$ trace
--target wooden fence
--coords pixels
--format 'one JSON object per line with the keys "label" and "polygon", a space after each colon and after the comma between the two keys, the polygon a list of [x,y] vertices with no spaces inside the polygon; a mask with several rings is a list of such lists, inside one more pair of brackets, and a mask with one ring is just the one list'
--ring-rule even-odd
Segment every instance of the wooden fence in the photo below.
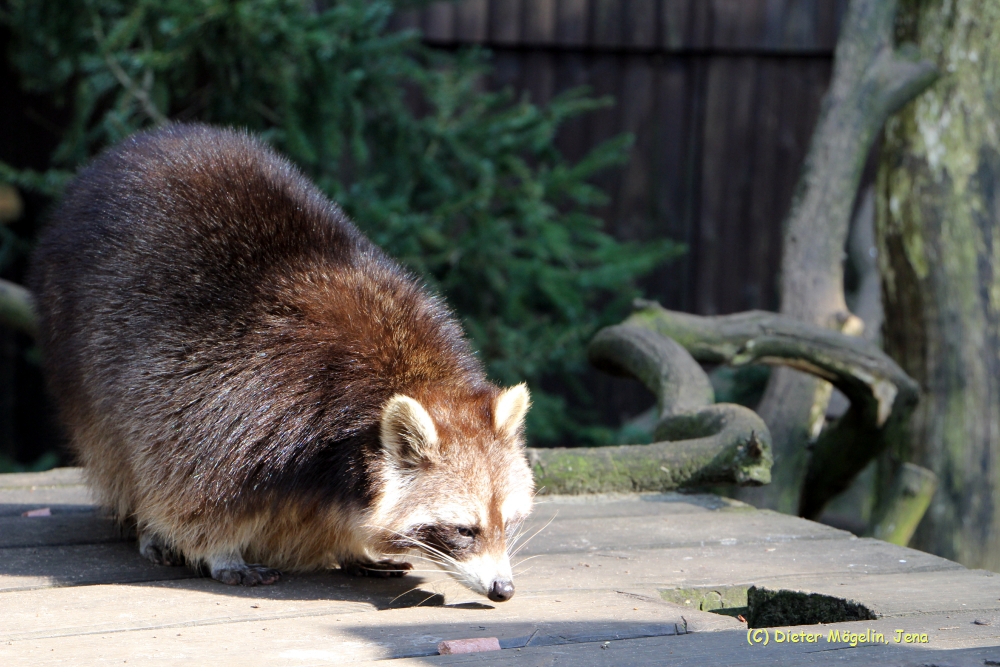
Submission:
{"label": "wooden fence", "polygon": [[614,233],[624,239],[672,238],[688,244],[687,256],[655,274],[646,285],[648,293],[670,307],[707,314],[777,306],[776,279],[780,261],[780,229],[830,75],[833,51],[847,0],[465,0],[458,3],[442,2],[395,17],[396,28],[420,28],[427,42],[447,49],[478,44],[493,50],[493,86],[509,86],[542,103],[566,88],[587,84],[598,95],[613,95],[617,106],[567,124],[558,141],[566,154],[577,158],[602,141],[625,131],[637,139],[627,167],[600,178],[612,201],[601,213]]}

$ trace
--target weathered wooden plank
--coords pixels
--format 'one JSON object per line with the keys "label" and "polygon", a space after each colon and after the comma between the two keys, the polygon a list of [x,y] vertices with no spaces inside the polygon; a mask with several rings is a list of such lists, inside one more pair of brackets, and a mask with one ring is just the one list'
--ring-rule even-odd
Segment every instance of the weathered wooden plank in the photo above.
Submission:
{"label": "weathered wooden plank", "polygon": [[589,18],[589,0],[558,0],[556,18],[556,43],[565,46],[582,46],[588,42]]}
{"label": "weathered wooden plank", "polygon": [[[558,518],[541,531],[531,542],[533,553],[548,553],[590,550],[626,545],[636,548],[672,548],[710,544],[729,545],[754,545],[818,539],[823,540],[850,541],[855,538],[850,533],[775,512],[750,510],[746,511],[723,511],[706,515],[693,513],[644,518],[632,517],[614,519],[606,516],[599,519],[578,519]],[[527,535],[533,534],[535,527],[543,525],[551,517],[540,507],[524,530]]]}
{"label": "weathered wooden plank", "polygon": [[83,486],[68,486],[66,487],[50,487],[0,490],[0,517],[9,516],[20,516],[24,511],[49,507],[53,513],[82,512],[92,512],[94,508],[92,496],[88,489]]}
{"label": "weathered wooden plank", "polygon": [[83,485],[82,469],[74,467],[58,468],[43,472],[29,473],[12,473],[0,474],[0,490],[49,487],[58,486],[76,486]]}
{"label": "weathered wooden plank", "polygon": [[453,41],[455,34],[455,9],[454,2],[435,2],[424,9],[422,13],[422,26],[425,39],[432,41],[449,42]]}
{"label": "weathered wooden plank", "polygon": [[[932,665],[943,667],[980,667],[1000,661],[1000,650],[988,644],[966,649],[944,650],[901,644],[880,645],[862,644],[852,648],[848,644],[796,643],[770,644],[766,646],[748,646],[745,632],[691,633],[676,637],[660,637],[598,643],[551,647],[528,648],[491,654],[472,654],[402,659],[380,664],[386,667],[410,667],[433,665],[495,665],[592,667],[598,665],[614,665],[618,667],[644,667],[669,663],[673,667],[703,667],[707,665],[725,665],[729,667],[758,667],[763,664],[779,667],[829,665],[897,667]],[[832,627],[849,632],[863,632],[868,624],[854,624],[823,626],[824,633]]]}
{"label": "weathered wooden plank", "polygon": [[125,540],[118,525],[109,518],[93,511],[87,512],[58,513],[45,517],[0,516],[0,549],[20,547],[65,546],[76,544],[90,544],[121,541]]}
{"label": "weathered wooden plank", "polygon": [[522,37],[522,0],[490,0],[489,38],[495,44],[513,45],[520,44]]}
{"label": "weathered wooden plank", "polygon": [[[317,615],[363,613],[391,607],[390,601],[413,585],[400,579],[369,581],[353,579],[336,573],[321,575],[287,575],[279,585],[268,587],[229,587],[207,578],[120,585],[93,585],[85,589],[65,588],[0,593],[0,607],[4,620],[0,630],[0,642],[146,629],[180,628],[201,625],[218,625],[247,620],[267,620]],[[401,607],[414,605],[424,597],[405,596],[394,603]]]}
{"label": "weathered wooden plank", "polygon": [[[586,115],[587,129],[587,147],[594,147],[621,134],[622,67],[626,57],[603,53],[588,58],[589,82],[595,97],[611,97],[615,102],[615,106],[594,111]],[[613,203],[616,199],[622,176],[620,170],[610,169],[596,175],[591,180],[609,195],[609,205],[593,209],[595,214],[605,220],[606,228],[613,233],[616,228]]]}
{"label": "weathered wooden plank", "polygon": [[614,49],[623,46],[623,19],[624,9],[622,0],[593,0],[592,5],[591,28],[591,44],[595,46]]}
{"label": "weathered wooden plank", "polygon": [[711,47],[721,51],[816,54],[833,52],[843,11],[843,4],[830,0],[712,0],[709,4],[711,9]]}
{"label": "weathered wooden plank", "polygon": [[[651,125],[652,137],[647,149],[652,155],[652,181],[650,199],[657,226],[656,234],[684,243],[691,249],[694,245],[698,168],[701,136],[700,111],[701,95],[700,74],[705,68],[687,60],[667,58],[657,67],[655,75],[656,111]],[[665,307],[691,311],[693,255],[690,251],[656,273],[644,283],[647,293],[656,295]]]}
{"label": "weathered wooden plank", "polygon": [[807,580],[775,577],[765,587],[817,593],[862,602],[881,616],[892,617],[909,617],[924,614],[942,614],[968,612],[1000,612],[1000,574],[982,570],[957,569],[925,572],[906,572],[850,577],[836,575],[811,577]]}
{"label": "weathered wooden plank", "polygon": [[[92,631],[76,626],[71,636],[20,636],[0,644],[0,659],[6,665],[21,664],[48,665],[71,656],[75,664],[119,658],[150,664],[178,664],[222,659],[228,663],[280,665],[291,664],[344,663],[398,657],[435,655],[440,640],[492,636],[508,647],[558,645],[647,636],[670,636],[687,631],[705,631],[737,624],[733,619],[683,610],[661,603],[608,592],[515,599],[495,608],[485,604],[472,607],[415,607],[364,613],[352,608],[321,615],[300,612],[298,616],[269,615],[267,608],[281,606],[264,598],[259,603],[259,618],[231,621],[220,615],[204,616],[204,622],[181,624],[182,615],[169,612],[172,622],[144,628],[156,621],[149,612],[168,614],[167,609],[131,607],[117,630]],[[247,612],[227,602],[230,609],[241,619]],[[190,613],[205,614],[203,606],[185,606]]]}
{"label": "weathered wooden plank", "polygon": [[82,472],[81,468],[59,468],[50,471],[35,473],[0,474],[0,517],[19,517],[25,511],[48,507],[55,515],[73,512],[94,512],[93,497],[83,482]]}
{"label": "weathered wooden plank", "polygon": [[651,57],[635,57],[624,60],[621,91],[618,103],[620,107],[621,130],[635,136],[635,142],[629,161],[624,167],[616,198],[615,225],[616,236],[620,239],[638,241],[657,237],[656,223],[652,220],[651,189],[655,186],[651,180],[652,170],[652,135],[654,131],[655,73]]}
{"label": "weathered wooden plank", "polygon": [[696,310],[702,314],[720,314],[737,310],[734,292],[738,294],[741,277],[734,269],[738,264],[741,251],[732,232],[745,215],[750,176],[752,172],[751,150],[756,70],[759,64],[755,58],[717,58],[709,63],[705,109],[706,113],[701,175],[700,227],[696,250],[698,269]]}
{"label": "weathered wooden plank", "polygon": [[[780,546],[722,546],[661,549],[635,548],[604,549],[572,553],[550,553],[532,556],[522,565],[520,555],[515,560],[515,582],[521,592],[532,595],[547,591],[613,588],[653,596],[659,591],[697,588],[744,589],[752,585],[796,590],[813,584],[871,586],[876,598],[884,594],[878,583],[890,575],[922,573],[933,579],[937,573],[966,572],[956,563],[918,552],[902,553],[865,544],[853,545],[818,543],[807,544],[799,543]],[[873,603],[883,605],[887,613],[896,613],[899,609],[891,596],[886,603],[877,598]],[[672,600],[677,596],[668,595],[665,599]]]}
{"label": "weathered wooden plank", "polygon": [[531,45],[545,46],[553,44],[556,37],[557,7],[557,0],[531,0],[523,5],[523,43]]}
{"label": "weathered wooden plank", "polygon": [[[335,613],[357,613],[377,609],[413,606],[438,591],[446,601],[479,600],[455,583],[433,574],[381,581],[348,578],[332,572],[325,575],[290,575],[273,587],[250,589],[224,586],[208,579],[132,585],[88,587],[85,597],[72,590],[37,590],[0,594],[0,608],[6,621],[0,639],[20,639],[148,628],[214,624]],[[627,599],[655,599],[657,588],[705,586],[709,582],[728,582],[735,586],[755,583],[777,588],[800,588],[818,577],[831,582],[830,574],[837,573],[836,583],[869,591],[889,613],[897,612],[892,600],[881,602],[887,588],[895,596],[896,579],[883,586],[884,575],[941,565],[959,570],[950,574],[969,581],[968,573],[949,561],[872,540],[857,540],[852,550],[831,553],[827,545],[811,544],[752,550],[735,547],[678,550],[674,553],[632,550],[621,554],[579,554],[548,556],[532,561],[531,570],[517,578],[519,593],[514,600],[529,600],[532,607],[540,599],[599,601],[607,597],[609,589],[638,592]],[[912,564],[903,566],[893,556],[909,551]],[[962,583],[953,576],[943,585],[963,589]],[[411,595],[396,599],[399,594],[417,586]],[[982,608],[972,596],[970,610]],[[519,606],[499,605],[504,611]]]}
{"label": "weathered wooden plank", "polygon": [[[582,158],[593,147],[588,134],[588,114],[576,116],[567,120],[561,127],[556,138],[556,143],[560,151],[571,161],[576,161]],[[562,53],[555,60],[557,93],[568,89],[591,84],[591,72],[589,68],[589,57],[576,53]]]}
{"label": "weathered wooden plank", "polygon": [[754,104],[755,110],[752,135],[752,169],[749,177],[748,206],[745,216],[740,221],[738,243],[746,251],[739,272],[743,279],[738,303],[734,306],[739,310],[762,309],[777,309],[777,288],[774,268],[780,264],[781,236],[781,224],[787,203],[780,200],[778,190],[771,182],[778,157],[776,148],[782,139],[781,108],[785,100],[782,92],[796,83],[795,71],[789,72],[784,60],[772,59],[759,63]]}
{"label": "weathered wooden plank", "polygon": [[688,45],[688,31],[689,17],[691,10],[691,0],[660,0],[660,45],[662,49],[670,51],[677,51]]}
{"label": "weathered wooden plank", "polygon": [[847,0],[530,0],[463,0],[453,6],[448,2],[434,3],[420,12],[406,11],[395,14],[390,23],[390,30],[422,26],[429,42],[488,43],[503,45],[528,44],[539,48],[564,47],[587,47],[596,51],[621,49],[648,52],[678,53],[708,51],[721,54],[769,54],[831,56]]}
{"label": "weathered wooden plank", "polygon": [[[683,18],[683,47],[695,50],[703,50],[713,48],[714,7],[711,1],[701,0],[665,0],[668,8],[674,5],[673,13]],[[681,5],[687,5],[682,10]]]}
{"label": "weathered wooden plank", "polygon": [[657,45],[657,8],[658,0],[629,0],[624,6],[623,44],[630,48],[646,50],[653,48]]}
{"label": "weathered wooden plank", "polygon": [[456,41],[463,42],[480,43],[486,40],[488,36],[489,20],[489,0],[463,0],[455,5],[455,25],[454,36]]}
{"label": "weathered wooden plank", "polygon": [[[711,0],[712,20],[712,47],[719,49],[750,49],[762,36],[762,25],[765,13],[760,0]],[[782,5],[780,15],[788,11]]]}
{"label": "weathered wooden plank", "polygon": [[157,566],[140,556],[134,542],[112,543],[46,547],[31,547],[0,549],[0,592],[106,583],[123,583],[191,578],[197,575],[186,567],[173,567]]}

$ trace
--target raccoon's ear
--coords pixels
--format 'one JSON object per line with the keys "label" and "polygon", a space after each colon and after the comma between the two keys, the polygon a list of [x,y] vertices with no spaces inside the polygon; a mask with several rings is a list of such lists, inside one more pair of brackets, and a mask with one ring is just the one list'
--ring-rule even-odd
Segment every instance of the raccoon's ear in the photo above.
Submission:
{"label": "raccoon's ear", "polygon": [[383,448],[397,461],[415,464],[423,460],[430,460],[436,451],[438,443],[438,435],[432,419],[423,406],[417,401],[407,396],[400,394],[391,398],[383,409],[380,428],[380,437]]}
{"label": "raccoon's ear", "polygon": [[530,406],[530,395],[526,385],[522,383],[505,390],[497,397],[494,409],[494,427],[499,435],[509,438],[513,438],[521,432],[526,414]]}

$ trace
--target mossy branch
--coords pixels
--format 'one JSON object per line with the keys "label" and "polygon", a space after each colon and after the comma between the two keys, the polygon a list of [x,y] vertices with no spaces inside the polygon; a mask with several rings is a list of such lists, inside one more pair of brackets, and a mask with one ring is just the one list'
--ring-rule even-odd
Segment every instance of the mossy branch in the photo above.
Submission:
{"label": "mossy branch", "polygon": [[541,493],[575,493],[623,491],[663,491],[685,486],[712,484],[760,485],[770,482],[770,436],[765,424],[752,410],[734,404],[714,404],[714,394],[706,373],[684,348],[673,340],[641,327],[619,325],[599,331],[588,348],[588,356],[594,365],[613,374],[630,376],[639,380],[656,395],[659,414],[655,435],[660,441],[646,445],[586,448],[530,449],[529,456]]}
{"label": "mossy branch", "polygon": [[670,337],[685,347],[697,360],[708,363],[726,363],[736,366],[758,363],[790,367],[830,382],[850,398],[851,406],[847,413],[821,434],[814,447],[800,497],[799,514],[815,518],[830,499],[847,488],[850,482],[905,424],[917,402],[920,388],[893,360],[871,342],[775,313],[753,311],[724,316],[704,317],[666,310],[654,302],[638,301],[636,312],[625,321],[626,325],[644,328]]}

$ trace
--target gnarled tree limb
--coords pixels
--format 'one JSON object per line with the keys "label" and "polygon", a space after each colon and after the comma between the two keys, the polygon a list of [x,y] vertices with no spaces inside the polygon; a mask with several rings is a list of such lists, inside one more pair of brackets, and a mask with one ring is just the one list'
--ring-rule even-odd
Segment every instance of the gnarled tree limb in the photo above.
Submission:
{"label": "gnarled tree limb", "polygon": [[759,485],[770,481],[770,436],[764,423],[752,410],[734,404],[714,404],[714,393],[707,375],[686,350],[674,341],[646,328],[619,325],[599,331],[588,348],[589,359],[596,366],[613,374],[630,376],[639,380],[656,395],[659,415],[655,436],[659,441],[651,444],[592,448],[530,449],[529,455],[541,493],[575,493],[621,491],[660,491],[701,484],[726,484]]}
{"label": "gnarled tree limb", "polygon": [[844,416],[822,433],[815,444],[800,496],[799,514],[809,517],[817,516],[827,501],[845,489],[857,473],[885,448],[890,438],[905,426],[919,396],[919,387],[895,362],[871,342],[775,313],[753,311],[725,316],[705,317],[669,311],[652,302],[638,300],[636,312],[625,321],[626,325],[644,328],[670,337],[686,348],[697,360],[708,363],[726,363],[736,366],[759,363],[795,368],[832,383],[850,399],[851,407]]}

